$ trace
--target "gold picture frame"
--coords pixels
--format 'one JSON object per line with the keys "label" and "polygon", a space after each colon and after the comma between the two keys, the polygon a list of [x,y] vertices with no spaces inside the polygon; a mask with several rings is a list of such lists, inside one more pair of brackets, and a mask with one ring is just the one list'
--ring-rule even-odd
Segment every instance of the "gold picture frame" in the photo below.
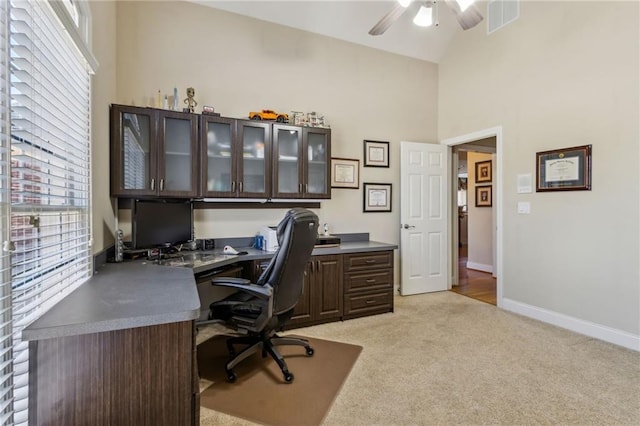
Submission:
{"label": "gold picture frame", "polygon": [[492,207],[492,186],[475,186],[475,207]]}
{"label": "gold picture frame", "polygon": [[359,159],[337,158],[331,158],[331,187],[334,188],[359,189]]}
{"label": "gold picture frame", "polygon": [[492,179],[492,163],[491,159],[486,161],[476,162],[475,165],[475,183],[491,183]]}

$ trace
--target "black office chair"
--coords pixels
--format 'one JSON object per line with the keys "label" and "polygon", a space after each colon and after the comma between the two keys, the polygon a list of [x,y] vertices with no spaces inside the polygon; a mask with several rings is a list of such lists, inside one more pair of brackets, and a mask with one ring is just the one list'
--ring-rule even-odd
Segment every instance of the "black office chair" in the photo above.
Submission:
{"label": "black office chair", "polygon": [[[232,368],[257,351],[261,351],[264,358],[267,353],[277,362],[287,383],[293,382],[294,376],[288,369],[282,356],[275,347],[282,345],[296,345],[305,347],[307,355],[312,356],[314,351],[306,339],[279,336],[275,333],[282,330],[286,322],[292,315],[294,308],[303,292],[304,272],[317,238],[318,218],[313,212],[302,208],[295,208],[288,211],[277,227],[277,235],[279,248],[266,269],[261,275],[255,284],[241,278],[217,278],[212,280],[212,285],[236,288],[240,291],[210,305],[209,320],[223,320],[226,325],[238,330],[247,331],[247,335],[228,338],[227,345],[231,358],[225,366],[228,381],[233,382],[237,379]],[[249,345],[239,353],[235,352],[234,344]]]}

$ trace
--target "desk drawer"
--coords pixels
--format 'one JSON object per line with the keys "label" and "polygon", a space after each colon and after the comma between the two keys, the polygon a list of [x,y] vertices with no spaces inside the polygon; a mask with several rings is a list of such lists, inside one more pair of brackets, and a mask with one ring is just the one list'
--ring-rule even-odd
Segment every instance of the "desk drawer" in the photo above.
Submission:
{"label": "desk drawer", "polygon": [[362,292],[355,294],[349,294],[345,295],[344,308],[344,319],[348,319],[368,315],[393,311],[393,292],[392,288],[387,290],[369,292]]}
{"label": "desk drawer", "polygon": [[369,272],[351,273],[345,274],[344,288],[344,292],[347,293],[364,290],[376,290],[392,288],[393,284],[393,271],[389,269],[382,270],[376,270]]}
{"label": "desk drawer", "polygon": [[363,270],[368,270],[374,268],[392,268],[393,264],[393,251],[385,251],[383,252],[376,252],[362,253],[346,254],[344,257],[344,271],[349,272]]}

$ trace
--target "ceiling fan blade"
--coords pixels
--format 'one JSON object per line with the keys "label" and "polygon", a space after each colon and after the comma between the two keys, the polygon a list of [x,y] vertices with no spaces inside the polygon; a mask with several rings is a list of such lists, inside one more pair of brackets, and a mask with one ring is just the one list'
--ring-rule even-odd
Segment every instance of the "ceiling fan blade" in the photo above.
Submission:
{"label": "ceiling fan blade", "polygon": [[474,27],[483,20],[483,16],[475,3],[471,5],[462,13],[458,4],[455,0],[445,0],[445,2],[451,9],[454,13],[457,19],[463,30],[467,30]]}
{"label": "ceiling fan blade", "polygon": [[392,9],[386,14],[373,26],[369,32],[369,34],[375,36],[383,34],[387,30],[404,12],[407,9],[396,2],[393,9]]}

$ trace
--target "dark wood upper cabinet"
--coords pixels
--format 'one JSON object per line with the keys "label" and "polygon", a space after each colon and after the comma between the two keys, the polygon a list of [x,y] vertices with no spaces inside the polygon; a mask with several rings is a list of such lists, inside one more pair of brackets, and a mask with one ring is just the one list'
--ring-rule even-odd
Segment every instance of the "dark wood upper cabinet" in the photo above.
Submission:
{"label": "dark wood upper cabinet", "polygon": [[154,197],[193,198],[198,196],[199,169],[198,152],[198,116],[194,114],[147,108],[117,105],[111,105],[111,195],[121,197]]}
{"label": "dark wood upper cabinet", "polygon": [[303,127],[280,124],[273,124],[273,198],[291,199],[330,199],[330,146],[331,132],[329,128]]}
{"label": "dark wood upper cabinet", "polygon": [[160,109],[115,105],[111,106],[111,196],[125,198],[225,198],[278,199],[327,199],[331,198],[330,185],[331,131],[327,128],[294,126],[275,122],[228,118],[210,115],[201,115]]}
{"label": "dark wood upper cabinet", "polygon": [[201,120],[202,196],[209,198],[223,198],[227,197],[250,198],[267,198],[271,190],[271,164],[269,160],[271,147],[270,126],[269,122],[260,122],[202,115]]}

